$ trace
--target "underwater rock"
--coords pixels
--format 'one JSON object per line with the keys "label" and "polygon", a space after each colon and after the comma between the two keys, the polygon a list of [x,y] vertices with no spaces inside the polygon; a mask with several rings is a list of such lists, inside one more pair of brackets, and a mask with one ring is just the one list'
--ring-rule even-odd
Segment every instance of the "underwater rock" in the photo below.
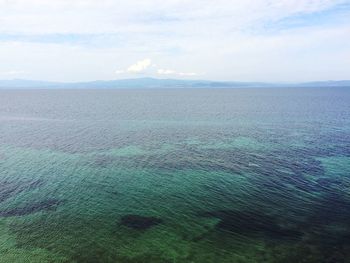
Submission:
{"label": "underwater rock", "polygon": [[122,225],[133,229],[140,230],[146,230],[153,226],[160,224],[164,221],[163,220],[159,218],[153,217],[149,217],[137,215],[131,215],[133,214],[129,215],[126,215],[121,218],[120,223]]}
{"label": "underwater rock", "polygon": [[59,205],[63,202],[62,201],[55,199],[50,199],[42,201],[41,201],[25,205],[26,206],[18,207],[1,211],[0,212],[0,217],[1,217],[22,216],[31,214],[42,211],[51,211],[56,210],[58,205]]}
{"label": "underwater rock", "polygon": [[0,202],[2,202],[26,190],[28,190],[35,189],[39,187],[43,184],[43,180],[36,180],[34,181],[26,181],[12,182],[4,181],[0,182]]}
{"label": "underwater rock", "polygon": [[338,192],[332,191],[325,192],[317,206],[314,206],[313,210],[309,212],[309,216],[303,226],[303,228],[307,229],[318,228],[335,224],[336,225],[346,225],[350,229],[349,225],[350,211],[350,201],[347,195]]}
{"label": "underwater rock", "polygon": [[20,192],[19,187],[17,185],[13,185],[9,183],[5,182],[4,184],[3,181],[0,185],[0,202],[2,202],[10,198],[15,195],[19,192]]}
{"label": "underwater rock", "polygon": [[219,210],[217,211],[201,213],[200,216],[205,217],[212,217],[220,219],[220,221],[215,228],[238,234],[246,235],[250,235],[263,234],[272,238],[276,238],[280,239],[287,238],[298,238],[303,234],[293,229],[282,228],[274,217],[266,214],[252,211]]}
{"label": "underwater rock", "polygon": [[106,168],[111,165],[115,163],[118,160],[114,157],[112,157],[105,155],[97,155],[88,163],[90,164],[94,167]]}
{"label": "underwater rock", "polygon": [[323,188],[329,188],[335,185],[335,186],[341,184],[341,181],[335,178],[331,178],[324,177],[320,178],[316,180],[317,184]]}

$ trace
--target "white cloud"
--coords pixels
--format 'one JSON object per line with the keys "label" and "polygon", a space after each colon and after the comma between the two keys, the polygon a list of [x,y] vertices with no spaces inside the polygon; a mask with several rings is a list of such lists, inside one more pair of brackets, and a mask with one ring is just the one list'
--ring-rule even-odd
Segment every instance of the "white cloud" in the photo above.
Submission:
{"label": "white cloud", "polygon": [[[136,0],[123,1],[107,0],[49,0],[0,0],[0,15],[1,19],[0,32],[7,32],[31,34],[41,34],[46,33],[59,34],[72,33],[81,34],[140,33],[162,33],[170,29],[177,33],[185,29],[185,34],[189,31],[196,34],[206,33],[214,28],[221,31],[236,30],[243,30],[249,26],[253,26],[268,21],[272,21],[298,14],[304,14],[323,11],[340,3],[348,2],[345,0],[219,0],[215,1],[209,0],[169,0],[165,1],[157,0],[140,1]],[[202,24],[200,28],[197,23]]]}
{"label": "white cloud", "polygon": [[152,63],[151,59],[145,59],[141,60],[136,62],[136,63],[131,65],[124,70],[125,69],[117,69],[115,72],[115,74],[119,75],[123,74],[132,73],[142,73],[148,69],[150,67],[155,65]]}
{"label": "white cloud", "polygon": [[[26,78],[71,81],[114,78],[115,74],[128,76],[137,73],[153,76],[165,75],[183,77],[197,76],[196,72],[206,72],[205,78],[233,80],[278,80],[340,79],[349,78],[350,60],[345,59],[350,55],[350,29],[348,4],[338,9],[337,4],[349,3],[349,0],[169,0],[126,1],[105,0],[0,0],[0,63],[11,69],[31,70],[25,74]],[[137,61],[141,58],[149,58],[128,67],[128,62]],[[157,68],[152,62],[157,61]]]}
{"label": "white cloud", "polygon": [[179,72],[178,75],[183,76],[196,76],[199,74],[192,72]]}
{"label": "white cloud", "polygon": [[199,74],[192,72],[178,72],[174,70],[166,69],[158,69],[157,72],[157,74],[162,75],[174,75],[187,77],[190,76],[195,76],[199,75]]}
{"label": "white cloud", "polygon": [[170,75],[175,74],[177,73],[173,70],[165,69],[158,69],[157,72],[157,74],[162,75]]}
{"label": "white cloud", "polygon": [[132,65],[127,68],[127,72],[134,73],[140,73],[144,71],[150,66],[151,66],[151,60],[149,59],[143,59],[145,60],[141,60]]}
{"label": "white cloud", "polygon": [[149,68],[151,69],[147,72],[150,74],[165,75],[170,75],[184,77],[196,76],[200,74],[198,74],[193,72],[179,72],[175,70],[169,69],[161,69],[163,68],[156,69],[156,64],[152,64],[151,59],[146,59],[139,61],[134,64],[130,66],[125,70],[121,69],[116,70],[114,73],[118,75],[132,73],[141,73],[145,71],[145,70]]}
{"label": "white cloud", "polygon": [[26,73],[25,71],[13,70],[9,70],[7,71],[0,71],[0,75],[7,76],[11,76],[20,75]]}
{"label": "white cloud", "polygon": [[116,69],[115,74],[119,75],[120,74],[124,74],[125,72],[125,70],[117,70]]}

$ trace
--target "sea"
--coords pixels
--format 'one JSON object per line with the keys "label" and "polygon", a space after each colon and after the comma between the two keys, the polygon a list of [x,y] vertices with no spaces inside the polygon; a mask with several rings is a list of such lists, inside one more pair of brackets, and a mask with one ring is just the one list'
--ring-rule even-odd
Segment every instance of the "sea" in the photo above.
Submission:
{"label": "sea", "polygon": [[80,89],[0,90],[0,262],[57,262],[96,263],[100,262],[155,263],[341,263],[350,262],[350,88],[335,87],[321,88],[291,88],[165,89]]}

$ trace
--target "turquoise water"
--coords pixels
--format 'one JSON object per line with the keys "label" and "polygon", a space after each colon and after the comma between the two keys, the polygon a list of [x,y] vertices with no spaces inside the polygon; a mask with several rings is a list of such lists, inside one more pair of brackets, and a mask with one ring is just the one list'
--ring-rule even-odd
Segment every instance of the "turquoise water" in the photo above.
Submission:
{"label": "turquoise water", "polygon": [[350,90],[345,88],[315,89],[291,89],[109,90],[62,90],[0,91],[0,262],[255,262],[350,262]]}

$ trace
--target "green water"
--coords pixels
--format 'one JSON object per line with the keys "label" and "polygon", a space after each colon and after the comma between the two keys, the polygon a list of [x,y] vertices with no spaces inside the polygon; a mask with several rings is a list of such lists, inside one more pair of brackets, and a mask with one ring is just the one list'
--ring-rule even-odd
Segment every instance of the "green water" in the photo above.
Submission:
{"label": "green water", "polygon": [[350,109],[350,92],[346,89],[290,89],[238,90],[215,90],[45,91],[1,91],[0,103],[0,262],[294,262],[350,262]]}

